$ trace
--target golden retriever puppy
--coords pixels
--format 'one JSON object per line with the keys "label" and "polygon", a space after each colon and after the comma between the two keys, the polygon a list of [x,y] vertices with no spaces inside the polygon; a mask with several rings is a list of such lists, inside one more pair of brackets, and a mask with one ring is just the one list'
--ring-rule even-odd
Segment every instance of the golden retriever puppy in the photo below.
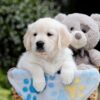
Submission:
{"label": "golden retriever puppy", "polygon": [[32,76],[34,79],[33,85],[38,92],[42,91],[45,87],[46,83],[45,80],[44,73],[51,75],[53,75],[58,72],[57,71],[61,70],[61,78],[63,83],[66,84],[70,84],[72,81],[74,77],[74,74],[76,70],[76,65],[73,59],[71,50],[68,47],[71,42],[71,34],[70,34],[65,26],[59,22],[51,18],[42,18],[29,25],[26,33],[24,37],[24,45],[26,49],[26,52],[24,53],[23,54],[19,60],[17,67],[20,68],[28,70],[32,75]]}

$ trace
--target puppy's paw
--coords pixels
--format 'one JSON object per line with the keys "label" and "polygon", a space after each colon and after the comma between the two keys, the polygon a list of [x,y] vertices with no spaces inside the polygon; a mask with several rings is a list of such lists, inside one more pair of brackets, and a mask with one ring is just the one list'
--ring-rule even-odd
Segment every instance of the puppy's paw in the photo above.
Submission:
{"label": "puppy's paw", "polygon": [[74,79],[74,73],[72,72],[65,72],[61,73],[62,84],[63,83],[65,85],[71,84]]}
{"label": "puppy's paw", "polygon": [[46,84],[45,80],[34,80],[33,83],[33,85],[37,92],[42,92],[44,89],[46,85]]}

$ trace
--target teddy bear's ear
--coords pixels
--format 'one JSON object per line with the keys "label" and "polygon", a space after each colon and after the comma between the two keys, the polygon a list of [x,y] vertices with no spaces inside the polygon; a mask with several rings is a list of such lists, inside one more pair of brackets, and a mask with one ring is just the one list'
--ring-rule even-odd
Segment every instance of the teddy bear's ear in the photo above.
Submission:
{"label": "teddy bear's ear", "polygon": [[66,14],[60,13],[56,15],[55,18],[57,20],[61,22],[66,18]]}
{"label": "teddy bear's ear", "polygon": [[100,29],[100,14],[92,14],[91,17],[92,18],[95,20],[99,27],[99,31]]}
{"label": "teddy bear's ear", "polygon": [[91,14],[91,17],[96,21],[100,21],[100,14]]}

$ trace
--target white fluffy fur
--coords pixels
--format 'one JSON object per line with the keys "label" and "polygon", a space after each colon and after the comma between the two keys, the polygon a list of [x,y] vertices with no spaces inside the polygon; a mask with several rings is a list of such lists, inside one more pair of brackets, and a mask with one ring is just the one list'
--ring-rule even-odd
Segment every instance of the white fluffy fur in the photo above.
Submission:
{"label": "white fluffy fur", "polygon": [[[68,46],[71,42],[71,36],[67,29],[64,25],[53,19],[49,18],[42,18],[36,21],[36,22],[29,25],[27,32],[24,37],[24,44],[27,51],[22,55],[17,65],[18,68],[20,68],[28,70],[32,75],[35,81],[33,82],[33,86],[35,87],[37,91],[42,91],[44,88],[46,84],[45,82],[44,73],[46,73],[50,75],[54,75],[57,71],[61,70],[61,74],[62,82],[65,84],[70,84],[72,81],[74,77],[74,74],[76,70],[76,66],[72,56],[72,51],[68,48],[67,48]],[[45,52],[40,52],[36,51],[36,42],[40,40],[43,41],[45,43],[44,46]],[[53,34],[53,36],[48,37],[47,34],[48,32]],[[32,35],[35,33],[37,33],[37,36],[35,37]]]}

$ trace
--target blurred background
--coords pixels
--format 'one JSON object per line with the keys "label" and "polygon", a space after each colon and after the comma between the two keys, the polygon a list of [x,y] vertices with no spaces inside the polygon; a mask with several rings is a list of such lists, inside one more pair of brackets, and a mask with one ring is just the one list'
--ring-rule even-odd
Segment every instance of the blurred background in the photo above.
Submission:
{"label": "blurred background", "polygon": [[[15,67],[19,57],[21,54],[21,53],[25,51],[22,40],[23,40],[23,36],[26,30],[28,24],[38,19],[39,18],[48,16],[53,17],[58,13],[60,12],[68,14],[71,13],[76,13],[74,12],[83,13],[89,15],[90,15],[93,13],[100,13],[100,9],[99,0],[0,0],[0,100],[11,100],[12,94],[12,89],[7,79],[7,72],[11,67]],[[99,43],[96,48],[99,50],[100,50],[99,46],[100,44],[100,43]]]}

